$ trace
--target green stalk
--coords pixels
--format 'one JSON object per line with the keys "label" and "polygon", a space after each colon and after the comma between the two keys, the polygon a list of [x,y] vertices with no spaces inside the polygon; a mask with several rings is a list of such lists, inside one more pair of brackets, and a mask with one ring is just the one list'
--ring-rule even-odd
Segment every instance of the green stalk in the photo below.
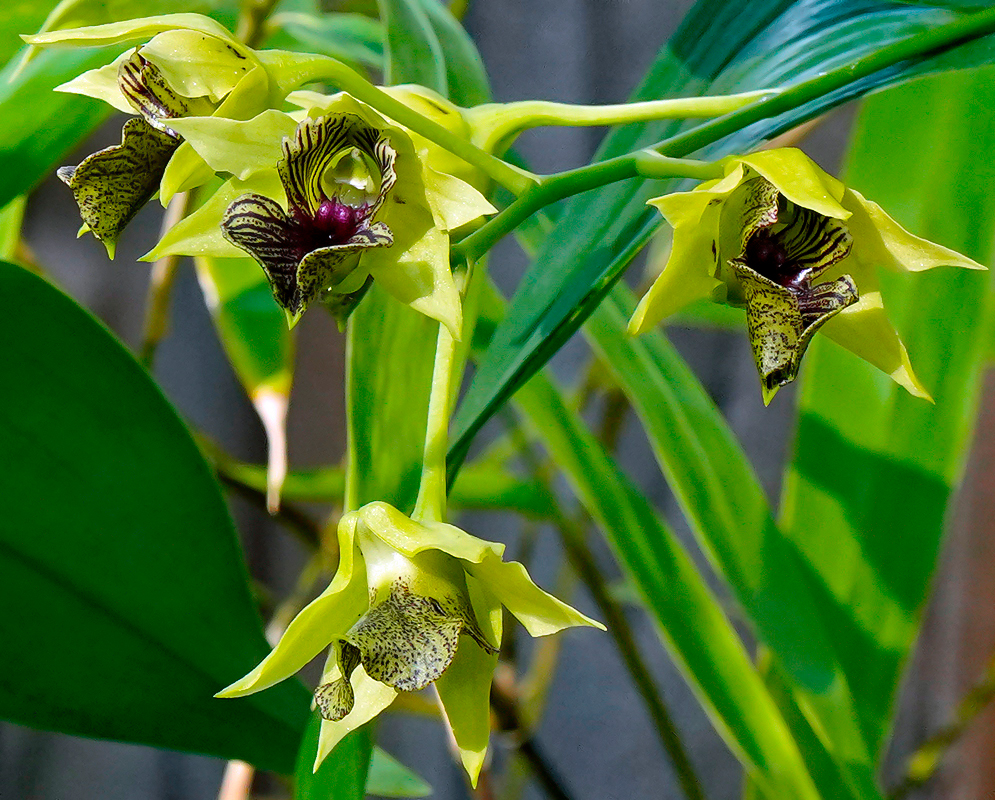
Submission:
{"label": "green stalk", "polygon": [[412,518],[421,521],[445,521],[447,502],[447,480],[446,461],[448,446],[448,433],[452,398],[451,383],[456,349],[454,340],[447,326],[440,323],[429,404],[424,457],[419,491]]}
{"label": "green stalk", "polygon": [[687,97],[599,106],[577,105],[537,100],[487,104],[465,110],[464,116],[474,132],[474,142],[484,150],[492,152],[506,149],[519,134],[529,129],[542,126],[609,126],[665,119],[715,117],[729,113],[753,102],[771,96],[772,91],[762,90],[723,96]]}
{"label": "green stalk", "polygon": [[477,260],[498,241],[538,210],[561,199],[614,182],[638,176],[657,179],[679,177],[706,180],[721,177],[723,168],[717,163],[672,158],[647,150],[641,150],[636,152],[543,178],[539,184],[525,193],[474,233],[455,245],[454,250],[467,258],[471,263]]}

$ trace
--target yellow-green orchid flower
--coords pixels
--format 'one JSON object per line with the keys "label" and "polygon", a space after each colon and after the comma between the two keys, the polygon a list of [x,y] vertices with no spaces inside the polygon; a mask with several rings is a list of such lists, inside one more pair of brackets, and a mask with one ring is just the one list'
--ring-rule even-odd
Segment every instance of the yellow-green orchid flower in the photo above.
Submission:
{"label": "yellow-green orchid flower", "polygon": [[180,117],[214,115],[243,120],[279,103],[294,86],[287,78],[291,56],[277,51],[258,53],[242,44],[217,22],[197,14],[173,14],[87,27],[46,32],[24,39],[36,46],[100,46],[145,43],[127,50],[107,66],[88,71],[56,89],[103,100],[122,112],[140,115],[124,125],[122,143],[92,154],[76,167],[63,167],[58,174],[73,189],[85,227],[106,245],[111,258],[120,232],[157,191],[164,206],[174,194],[205,183],[215,175],[170,123]]}
{"label": "yellow-green orchid flower", "polygon": [[467,772],[475,783],[485,756],[489,737],[489,689],[502,633],[502,604],[535,636],[547,635],[575,625],[602,626],[538,588],[520,563],[502,561],[503,545],[486,542],[446,523],[417,523],[386,503],[376,502],[344,515],[338,527],[339,565],[332,582],[322,594],[298,614],[272,652],[252,672],[219,693],[219,697],[236,697],[258,692],[293,675],[330,644],[330,652],[314,699],[322,718],[315,770],[343,737],[387,708],[400,691],[415,691],[435,683]]}
{"label": "yellow-green orchid flower", "polygon": [[705,298],[746,308],[749,337],[761,379],[764,402],[768,404],[780,387],[795,379],[803,353],[817,330],[885,372],[915,396],[930,398],[914,373],[906,350],[884,311],[876,270],[880,267],[912,273],[943,265],[984,270],[981,265],[953,251],[909,234],[878,206],[821,170],[798,149],[784,148],[724,159],[724,178],[703,183],[691,191],[671,194],[650,201],[675,229],[668,263],[638,306],[628,326],[632,334],[642,333],[694,300]]}
{"label": "yellow-green orchid flower", "polygon": [[305,110],[292,114],[269,110],[248,121],[191,117],[173,122],[185,139],[215,171],[234,175],[203,207],[173,228],[146,258],[157,258],[167,254],[233,256],[251,253],[267,272],[277,301],[285,310],[292,326],[312,302],[321,301],[342,321],[372,278],[399,300],[446,325],[457,338],[462,326],[460,299],[449,264],[449,232],[495,210],[479,192],[464,181],[436,169],[431,150],[416,147],[409,133],[347,94],[328,96],[314,95]]}

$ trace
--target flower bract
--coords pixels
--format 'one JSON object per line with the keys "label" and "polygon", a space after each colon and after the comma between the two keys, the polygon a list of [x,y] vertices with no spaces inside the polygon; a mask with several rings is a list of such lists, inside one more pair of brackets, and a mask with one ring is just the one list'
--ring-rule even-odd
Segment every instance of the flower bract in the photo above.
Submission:
{"label": "flower bract", "polygon": [[339,566],[330,586],[292,621],[277,646],[253,671],[218,694],[226,698],[255,693],[293,675],[325,648],[331,646],[321,681],[315,692],[315,703],[323,719],[314,769],[345,735],[383,711],[401,691],[415,691],[435,683],[467,771],[475,782],[485,755],[489,736],[489,689],[501,636],[501,606],[506,607],[533,636],[547,635],[575,625],[600,625],[535,586],[522,564],[502,561],[503,546],[481,540],[447,523],[417,523],[388,504],[377,501],[343,516],[338,528]]}
{"label": "flower bract", "polygon": [[723,178],[703,183],[689,192],[674,193],[650,201],[674,227],[673,246],[665,268],[637,307],[629,326],[631,333],[641,333],[694,300],[705,298],[746,308],[749,337],[760,377],[765,404],[769,403],[779,388],[796,378],[803,355],[813,335],[819,331],[882,370],[915,396],[930,397],[915,375],[905,348],[884,311],[877,273],[878,267],[913,272],[946,265],[983,270],[981,265],[953,251],[908,233],[877,205],[822,171],[799,150],[788,148],[726,158]]}

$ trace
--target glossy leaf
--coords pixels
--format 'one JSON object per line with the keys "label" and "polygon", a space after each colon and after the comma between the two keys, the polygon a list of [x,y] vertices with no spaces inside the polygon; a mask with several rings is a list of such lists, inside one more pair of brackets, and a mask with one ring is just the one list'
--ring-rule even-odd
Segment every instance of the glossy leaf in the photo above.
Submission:
{"label": "glossy leaf", "polygon": [[48,2],[37,2],[37,0],[10,0],[0,5],[0,65],[6,64],[24,45],[19,35],[37,31],[50,11],[56,4],[56,0],[48,0]]}
{"label": "glossy leaf", "polygon": [[20,240],[26,204],[26,197],[22,196],[12,200],[0,210],[0,259],[10,262],[16,262],[16,257]]}
{"label": "glossy leaf", "polygon": [[316,772],[312,771],[320,726],[320,718],[312,713],[312,719],[307,728],[307,732],[301,744],[295,776],[294,800],[324,800],[355,797],[364,798],[373,747],[372,739],[368,726],[352,732],[341,741],[333,754],[326,758]]}
{"label": "glossy leaf", "polygon": [[[811,585],[819,587],[820,613],[833,634],[836,649],[856,699],[861,725],[874,752],[879,751],[890,726],[898,680],[916,633],[939,548],[951,492],[960,477],[977,408],[981,378],[986,362],[986,339],[992,334],[991,274],[942,269],[901,280],[885,275],[885,305],[907,344],[917,371],[936,403],[916,402],[882,375],[829,342],[816,341],[803,376],[795,452],[787,474],[783,504],[783,529],[796,545]],[[858,121],[847,178],[854,187],[877,200],[910,230],[990,264],[995,226],[995,200],[990,191],[995,172],[989,157],[995,141],[991,109],[995,69],[990,67],[923,80],[870,99]]]}
{"label": "glossy leaf", "polygon": [[445,57],[439,40],[424,8],[419,0],[376,0],[385,32],[385,84],[390,85],[406,83],[415,83],[437,91],[444,96],[448,96],[448,84],[445,66]]}
{"label": "glossy leaf", "polygon": [[702,547],[726,577],[760,637],[774,651],[778,666],[789,678],[805,704],[823,719],[833,719],[851,750],[835,765],[828,753],[842,751],[840,743],[816,742],[808,749],[821,787],[828,781],[850,787],[842,797],[874,797],[875,764],[855,723],[858,716],[832,641],[832,632],[819,614],[819,594],[811,587],[808,572],[799,569],[797,548],[776,526],[765,494],[737,440],[695,376],[666,339],[657,332],[630,338],[625,329],[636,304],[630,291],[620,283],[609,294],[588,320],[584,331],[633,404],[667,480]]}
{"label": "glossy leaf", "polygon": [[85,311],[45,281],[18,267],[0,263],[0,334],[6,344],[0,387],[4,435],[0,439],[0,459],[18,468],[6,471],[4,512],[0,524],[1,595],[5,607],[19,609],[0,623],[5,650],[18,656],[0,661],[0,717],[35,727],[241,759],[268,769],[290,772],[307,717],[308,695],[297,681],[242,701],[217,700],[211,695],[255,664],[268,650],[250,591],[238,541],[217,485],[185,427],[153,382],[122,345]]}
{"label": "glossy leaf", "polygon": [[418,4],[424,9],[444,54],[449,98],[466,108],[489,102],[491,95],[488,77],[480,55],[474,43],[460,23],[453,16],[442,0],[417,0]]}
{"label": "glossy leaf", "polygon": [[[659,625],[661,637],[713,719],[720,733],[744,762],[749,772],[772,798],[816,798],[820,797],[787,727],[724,612],[681,544],[585,425],[575,411],[569,409],[547,377],[538,374],[517,393],[515,401],[585,507],[602,529],[633,584],[638,588],[643,604]],[[501,313],[495,290],[490,291],[484,313],[493,324]]]}

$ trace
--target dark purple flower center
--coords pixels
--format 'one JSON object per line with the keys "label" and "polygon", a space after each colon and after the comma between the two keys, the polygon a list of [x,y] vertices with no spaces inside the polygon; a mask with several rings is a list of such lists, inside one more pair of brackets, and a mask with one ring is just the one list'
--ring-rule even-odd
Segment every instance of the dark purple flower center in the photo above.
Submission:
{"label": "dark purple flower center", "polygon": [[761,229],[750,238],[746,246],[744,256],[747,265],[756,272],[772,281],[792,290],[799,290],[805,287],[811,270],[807,268],[802,268],[790,258],[787,251],[776,235],[765,229]]}
{"label": "dark purple flower center", "polygon": [[299,241],[290,243],[297,252],[298,260],[308,253],[320,248],[348,243],[365,223],[368,212],[368,204],[357,207],[342,202],[336,198],[326,199],[321,201],[313,216],[299,208],[293,208],[292,212],[299,235]]}

